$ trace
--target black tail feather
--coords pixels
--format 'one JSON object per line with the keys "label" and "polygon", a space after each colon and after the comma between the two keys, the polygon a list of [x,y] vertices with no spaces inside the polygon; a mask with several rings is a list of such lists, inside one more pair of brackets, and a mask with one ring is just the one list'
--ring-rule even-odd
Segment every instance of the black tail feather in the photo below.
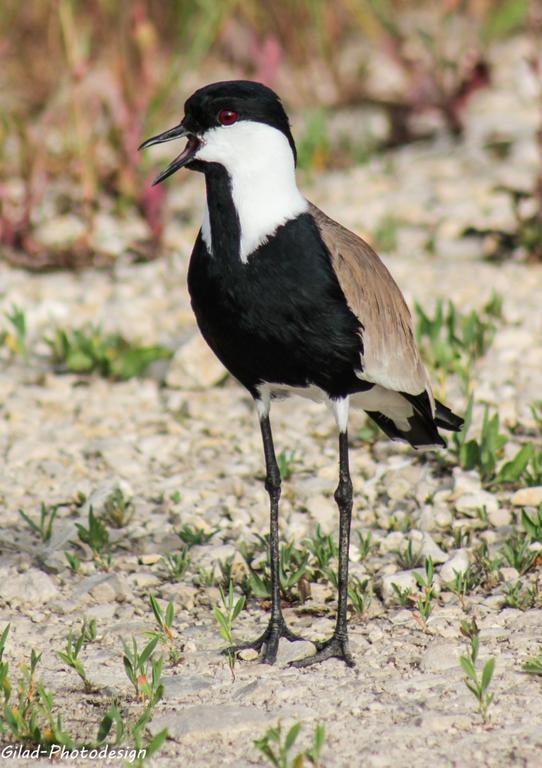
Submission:
{"label": "black tail feather", "polygon": [[366,411],[370,417],[382,430],[391,439],[407,441],[412,447],[445,446],[445,442],[439,434],[435,424],[435,422],[426,420],[416,413],[408,420],[409,426],[409,430],[402,430],[397,427],[393,420],[380,412],[372,411]]}
{"label": "black tail feather", "polygon": [[445,442],[438,432],[438,427],[451,431],[459,431],[463,424],[463,419],[459,417],[448,408],[437,400],[435,400],[435,414],[433,415],[431,404],[428,394],[424,392],[419,395],[411,395],[401,391],[401,395],[411,403],[414,409],[414,414],[408,419],[409,429],[405,430],[400,429],[391,418],[378,411],[367,412],[368,414],[389,438],[404,440],[414,447],[431,446],[446,446]]}
{"label": "black tail feather", "polygon": [[435,416],[435,423],[442,428],[451,431],[460,431],[464,423],[463,419],[455,414],[446,406],[439,401],[435,399],[435,407],[436,411]]}

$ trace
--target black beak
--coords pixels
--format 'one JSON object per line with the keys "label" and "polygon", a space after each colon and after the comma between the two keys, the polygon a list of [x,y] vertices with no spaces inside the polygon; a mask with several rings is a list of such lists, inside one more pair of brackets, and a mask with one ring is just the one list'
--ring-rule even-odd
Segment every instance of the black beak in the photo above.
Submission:
{"label": "black beak", "polygon": [[141,144],[138,149],[141,150],[157,144],[163,143],[184,137],[188,138],[187,145],[181,154],[176,157],[164,171],[159,174],[153,182],[153,186],[158,184],[189,163],[201,145],[202,142],[181,123],[178,125],[162,133],[150,138]]}

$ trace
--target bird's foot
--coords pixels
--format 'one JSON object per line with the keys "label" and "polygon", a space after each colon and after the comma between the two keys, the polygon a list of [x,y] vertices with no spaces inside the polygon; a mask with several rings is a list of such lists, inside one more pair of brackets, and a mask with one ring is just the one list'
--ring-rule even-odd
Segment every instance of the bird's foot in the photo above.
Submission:
{"label": "bird's foot", "polygon": [[317,650],[315,654],[296,661],[291,662],[289,666],[299,668],[307,667],[321,662],[331,658],[337,658],[345,662],[347,666],[354,667],[355,663],[349,649],[348,638],[334,634],[331,638],[326,641],[316,643]]}
{"label": "bird's foot", "polygon": [[303,638],[290,630],[281,615],[280,619],[271,619],[265,631],[255,641],[249,641],[233,646],[226,648],[222,653],[229,655],[236,654],[240,651],[244,650],[251,649],[261,652],[261,659],[262,663],[273,664],[276,660],[280,638],[286,638],[289,642],[293,642],[303,640]]}

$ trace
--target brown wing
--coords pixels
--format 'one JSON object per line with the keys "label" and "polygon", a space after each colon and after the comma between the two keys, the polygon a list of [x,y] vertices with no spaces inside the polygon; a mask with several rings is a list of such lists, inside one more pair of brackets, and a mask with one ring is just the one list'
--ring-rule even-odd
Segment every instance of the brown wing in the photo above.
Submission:
{"label": "brown wing", "polygon": [[328,217],[314,205],[310,204],[309,210],[331,255],[332,264],[349,306],[363,327],[362,378],[390,390],[417,395],[427,390],[432,404],[432,394],[426,370],[423,364],[414,338],[411,315],[399,288],[378,256],[365,241]]}

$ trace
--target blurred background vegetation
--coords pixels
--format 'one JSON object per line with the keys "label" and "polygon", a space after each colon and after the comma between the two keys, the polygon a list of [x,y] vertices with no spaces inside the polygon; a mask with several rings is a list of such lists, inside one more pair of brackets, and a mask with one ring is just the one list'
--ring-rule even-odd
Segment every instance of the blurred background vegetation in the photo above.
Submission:
{"label": "blurred background vegetation", "polygon": [[[136,152],[142,139],[179,121],[184,99],[197,87],[214,80],[247,77],[267,83],[281,94],[289,110],[304,116],[297,135],[301,168],[310,171],[362,163],[372,154],[444,131],[461,141],[464,110],[473,92],[491,87],[494,49],[507,36],[522,34],[532,42],[527,63],[541,84],[540,36],[542,11],[538,0],[442,0],[438,3],[407,0],[294,0],[266,3],[259,0],[84,0],[3,0],[0,9],[0,258],[33,269],[71,267],[108,262],[92,237],[98,212],[105,210],[120,218],[136,213],[142,225],[138,258],[152,258],[158,254],[164,227],[167,186],[149,187],[156,165]],[[542,259],[542,171],[530,195],[535,202],[527,222],[519,222],[532,259]],[[377,118],[380,129],[369,137],[361,125],[346,132],[329,131],[329,121],[339,110],[362,108]],[[73,222],[69,247],[36,237],[36,228],[54,214],[71,214]]]}

